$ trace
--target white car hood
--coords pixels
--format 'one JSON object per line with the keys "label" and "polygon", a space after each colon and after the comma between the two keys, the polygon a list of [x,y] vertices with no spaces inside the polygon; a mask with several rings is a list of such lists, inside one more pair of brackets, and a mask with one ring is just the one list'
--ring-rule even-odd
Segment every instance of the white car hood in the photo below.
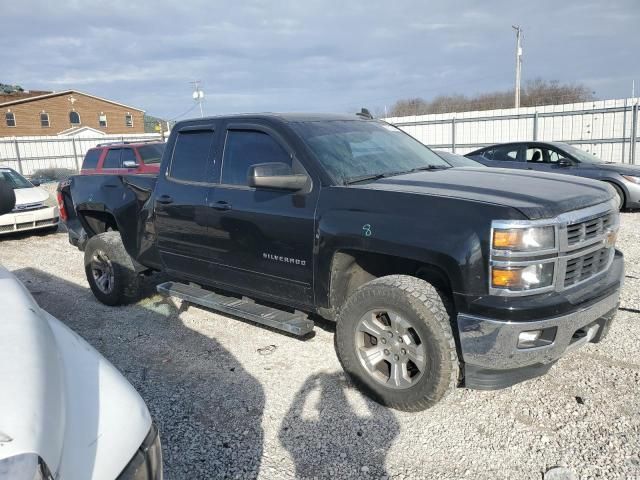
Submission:
{"label": "white car hood", "polygon": [[57,479],[70,479],[113,480],[129,462],[151,428],[151,419],[145,404],[136,391],[112,365],[80,337],[52,316],[40,309],[25,287],[9,272],[0,266],[0,405],[0,459],[26,453],[36,453],[42,458]]}
{"label": "white car hood", "polygon": [[47,191],[43,189],[38,187],[28,188],[13,189],[16,197],[16,207],[27,204],[40,203],[45,201],[50,197]]}

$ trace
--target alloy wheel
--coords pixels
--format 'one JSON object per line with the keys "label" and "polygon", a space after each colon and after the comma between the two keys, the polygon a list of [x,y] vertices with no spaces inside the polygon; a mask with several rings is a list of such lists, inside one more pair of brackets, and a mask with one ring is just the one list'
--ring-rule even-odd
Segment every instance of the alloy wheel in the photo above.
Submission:
{"label": "alloy wheel", "polygon": [[360,318],[356,326],[355,346],[358,358],[361,364],[367,372],[375,381],[393,389],[407,389],[416,384],[426,370],[427,366],[427,360],[426,349],[417,332],[408,319],[391,310],[385,309],[380,309],[368,312]]}

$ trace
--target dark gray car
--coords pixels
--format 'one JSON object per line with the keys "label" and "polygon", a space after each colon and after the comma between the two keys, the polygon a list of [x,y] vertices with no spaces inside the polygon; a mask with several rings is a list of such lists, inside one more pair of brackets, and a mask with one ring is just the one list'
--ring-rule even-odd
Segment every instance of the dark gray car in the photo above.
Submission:
{"label": "dark gray car", "polygon": [[465,156],[491,167],[525,169],[572,175],[601,180],[611,184],[615,189],[618,196],[620,208],[640,208],[640,166],[609,162],[605,162],[593,155],[569,144],[558,142],[518,142],[490,146],[469,153]]}

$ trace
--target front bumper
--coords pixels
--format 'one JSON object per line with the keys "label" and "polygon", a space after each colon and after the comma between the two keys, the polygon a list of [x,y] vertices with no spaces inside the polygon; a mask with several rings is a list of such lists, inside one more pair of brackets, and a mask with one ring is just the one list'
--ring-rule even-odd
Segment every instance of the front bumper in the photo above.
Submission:
{"label": "front bumper", "polygon": [[49,228],[58,225],[59,221],[59,216],[58,207],[52,206],[29,211],[16,213],[11,213],[0,216],[0,235],[23,231],[45,228]]}
{"label": "front bumper", "polygon": [[[557,360],[567,353],[589,342],[598,342],[605,336],[618,308],[619,300],[619,289],[606,297],[567,314],[535,321],[518,322],[502,321],[460,313],[457,318],[460,338],[460,346],[463,360],[465,364],[465,387],[488,390],[508,387],[514,384],[546,373]],[[553,335],[548,344],[529,348],[518,348],[518,340],[521,332],[541,330]]]}

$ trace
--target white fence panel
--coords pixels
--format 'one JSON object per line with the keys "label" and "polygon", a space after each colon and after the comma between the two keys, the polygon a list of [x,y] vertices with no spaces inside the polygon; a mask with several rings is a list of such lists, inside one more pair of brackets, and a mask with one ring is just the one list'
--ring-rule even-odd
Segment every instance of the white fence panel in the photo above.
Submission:
{"label": "white fence panel", "polygon": [[488,145],[516,141],[559,141],[573,144],[607,161],[630,163],[640,163],[640,154],[636,152],[640,128],[638,98],[620,99],[513,109],[466,112],[390,118],[386,119],[432,148],[452,151],[463,154]]}
{"label": "white fence panel", "polygon": [[127,141],[130,142],[161,139],[161,134],[150,133],[147,134],[107,135],[95,137],[42,136],[22,137],[6,137],[0,138],[0,165],[7,166],[19,171],[25,175],[30,175],[41,169],[54,168],[62,168],[79,171],[86,151],[100,143]]}

